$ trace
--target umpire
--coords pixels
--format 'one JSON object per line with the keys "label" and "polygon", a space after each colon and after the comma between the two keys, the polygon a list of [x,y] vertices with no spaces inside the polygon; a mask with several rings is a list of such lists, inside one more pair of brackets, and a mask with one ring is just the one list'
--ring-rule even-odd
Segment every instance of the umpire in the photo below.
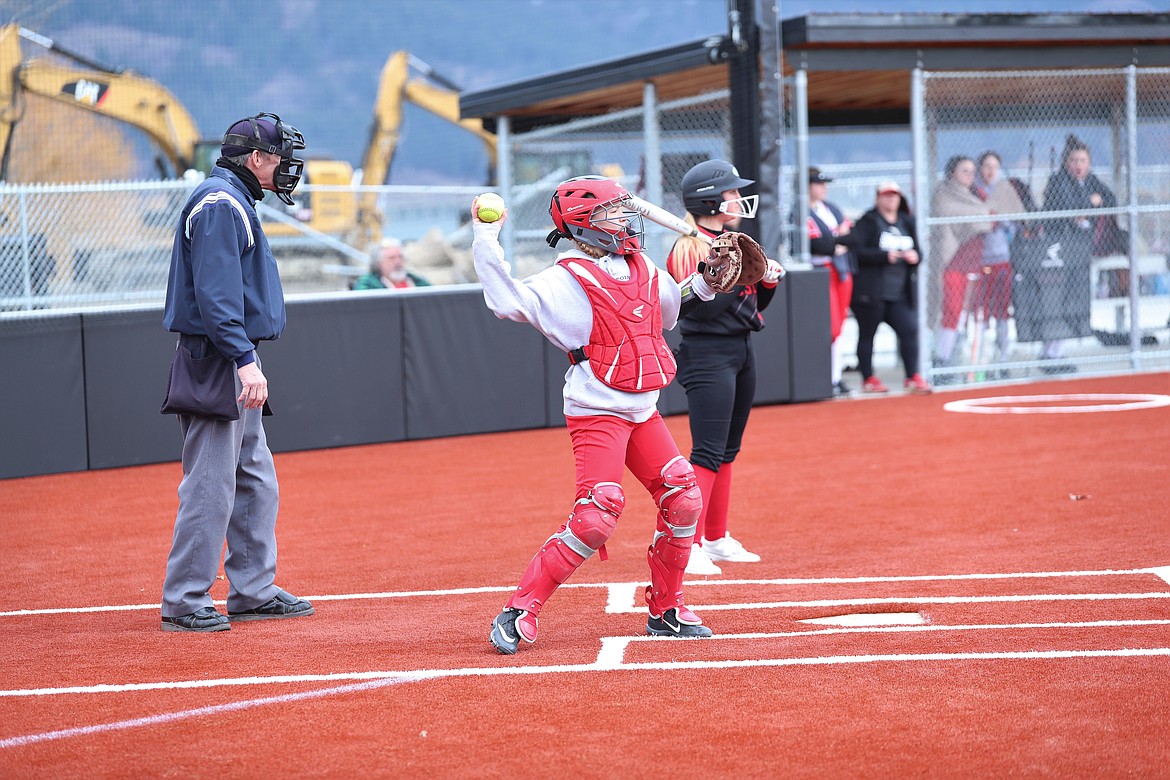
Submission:
{"label": "umpire", "polygon": [[[164,631],[229,631],[231,622],[312,615],[313,606],[274,585],[277,554],[275,532],[279,493],[274,464],[262,424],[269,388],[255,350],[259,342],[279,338],[287,320],[277,265],[254,207],[267,189],[291,205],[290,194],[300,180],[304,162],[294,154],[305,147],[302,134],[273,114],[264,113],[235,122],[224,136],[219,160],[205,181],[198,185],[184,206],[174,240],[163,321],[165,328],[180,334],[175,363],[221,364],[226,405],[199,407],[200,394],[181,411],[172,402],[183,388],[173,367],[166,411],[177,411],[183,438],[183,477],[178,488],[179,504],[163,589],[161,626]],[[223,564],[229,587],[226,616],[215,609],[209,590],[215,581],[225,541],[228,549]]]}

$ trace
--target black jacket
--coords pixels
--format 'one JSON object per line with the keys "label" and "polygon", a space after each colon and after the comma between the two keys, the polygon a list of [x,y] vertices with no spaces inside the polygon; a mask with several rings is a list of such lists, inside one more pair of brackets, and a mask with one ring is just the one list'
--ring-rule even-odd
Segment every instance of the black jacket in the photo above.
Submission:
{"label": "black jacket", "polygon": [[[854,274],[853,301],[862,304],[881,301],[883,297],[885,273],[896,266],[889,262],[887,251],[880,248],[879,244],[882,234],[888,232],[910,237],[913,241],[913,248],[921,254],[921,249],[917,237],[915,220],[909,213],[899,212],[896,222],[891,225],[875,208],[868,211],[860,218],[853,230],[853,236],[856,242],[854,249],[858,262],[858,271]],[[906,268],[904,289],[907,300],[914,306],[916,299],[918,266],[899,260],[897,265]]]}
{"label": "black jacket", "polygon": [[[1095,216],[1090,213],[1071,218],[1050,219],[1045,225],[1049,237],[1064,244],[1066,248],[1082,254],[1091,250],[1092,255],[1101,256],[1125,252],[1128,248],[1128,240],[1118,226],[1115,216]],[[1062,169],[1052,175],[1047,184],[1044,194],[1044,211],[1077,210],[1089,211],[1095,208],[1089,198],[1094,194],[1101,195],[1100,208],[1113,208],[1117,206],[1117,199],[1113,192],[1091,172],[1085,178],[1083,184],[1078,183],[1066,170]]]}

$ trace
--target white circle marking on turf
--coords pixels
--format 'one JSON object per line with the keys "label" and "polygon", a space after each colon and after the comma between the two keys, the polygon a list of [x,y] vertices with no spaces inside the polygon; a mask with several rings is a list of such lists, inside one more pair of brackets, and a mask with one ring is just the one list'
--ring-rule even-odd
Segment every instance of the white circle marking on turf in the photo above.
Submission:
{"label": "white circle marking on turf", "polygon": [[[963,399],[946,403],[943,408],[948,412],[987,414],[1060,414],[1129,411],[1170,406],[1170,396],[1159,394],[1114,393],[1110,394],[1074,394],[1015,396],[1003,396]],[[1051,405],[1045,406],[1039,404],[1059,404],[1069,401],[1089,401],[1097,403],[1073,405]],[[1013,405],[1022,403],[1030,404],[1026,406]]]}

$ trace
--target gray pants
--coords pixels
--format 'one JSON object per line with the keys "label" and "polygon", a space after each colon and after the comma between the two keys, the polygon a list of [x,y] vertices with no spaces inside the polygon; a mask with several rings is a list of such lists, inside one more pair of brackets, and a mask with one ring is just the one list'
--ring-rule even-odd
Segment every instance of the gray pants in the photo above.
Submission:
{"label": "gray pants", "polygon": [[260,409],[242,409],[238,421],[221,421],[186,415],[178,416],[183,436],[183,477],[178,490],[179,504],[163,590],[161,616],[177,618],[213,604],[209,592],[216,578],[225,541],[228,548],[223,568],[230,586],[226,604],[229,612],[244,611],[261,605],[282,591],[274,585],[277,551],[275,533],[279,492],[272,454],[267,445]]}

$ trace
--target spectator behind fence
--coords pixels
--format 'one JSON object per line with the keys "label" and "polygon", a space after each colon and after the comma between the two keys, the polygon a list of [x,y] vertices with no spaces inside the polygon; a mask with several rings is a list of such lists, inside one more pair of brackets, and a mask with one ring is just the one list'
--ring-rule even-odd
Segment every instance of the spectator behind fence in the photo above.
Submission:
{"label": "spectator behind fence", "polygon": [[[942,269],[940,328],[936,339],[934,363],[937,367],[951,365],[959,331],[968,323],[963,321],[964,314],[969,314],[983,266],[984,235],[993,228],[993,222],[983,221],[938,225],[933,229],[931,246],[937,260],[932,266]],[[930,212],[934,218],[990,216],[991,208],[974,190],[976,163],[970,156],[956,155],[949,159],[944,167],[944,178],[934,190]]]}
{"label": "spectator behind fence", "polygon": [[[989,230],[970,237],[957,251],[944,272],[942,325],[935,352],[936,365],[946,366],[955,363],[954,349],[960,324],[967,324],[972,348],[984,346],[990,318],[996,319],[996,360],[1006,360],[1009,344],[1012,270],[1010,248],[1016,225],[1010,222],[992,222]],[[979,158],[976,167],[965,158],[956,164],[955,180],[960,181],[967,179],[967,169],[978,167],[969,190],[980,202],[970,201],[956,191],[950,201],[941,204],[946,209],[961,213],[969,205],[973,215],[1019,214],[1025,210],[1014,186],[1002,175],[1001,157],[995,151],[985,151]],[[975,317],[977,330],[971,328],[970,317]],[[950,187],[939,191],[950,195]],[[970,362],[981,362],[977,354]]]}
{"label": "spectator behind fence", "polygon": [[407,270],[403,243],[395,238],[384,238],[371,254],[371,263],[369,272],[356,278],[350,288],[354,290],[385,289],[400,289],[414,287],[430,286],[430,282],[422,276]]}
{"label": "spectator behind fence", "polygon": [[[1059,244],[1059,258],[1063,273],[1045,293],[1050,311],[1040,358],[1054,361],[1062,358],[1065,339],[1090,335],[1090,256],[1114,254],[1128,247],[1128,237],[1119,230],[1114,216],[1085,214],[1049,220],[1046,225],[1049,240]],[[1116,196],[1090,171],[1091,158],[1088,146],[1075,135],[1067,136],[1059,170],[1050,177],[1044,192],[1044,211],[1074,210],[1087,211],[1099,208],[1111,208],[1117,205]],[[1066,373],[1076,370],[1072,365],[1053,363],[1042,368],[1047,373]]]}
{"label": "spectator behind fence", "polygon": [[920,374],[918,343],[918,320],[916,308],[917,271],[920,257],[915,221],[897,182],[884,180],[877,189],[875,206],[860,218],[854,230],[858,268],[854,283],[852,307],[859,331],[857,350],[859,368],[863,377],[862,392],[885,393],[889,390],[874,373],[872,361],[874,338],[879,325],[884,321],[895,331],[905,374],[904,389],[909,393],[928,394],[933,390]]}
{"label": "spectator behind fence", "polygon": [[838,206],[826,200],[828,184],[833,179],[814,167],[808,169],[809,212],[807,228],[809,237],[810,261],[815,266],[827,268],[829,273],[829,303],[831,334],[831,382],[835,396],[849,396],[852,391],[842,380],[843,371],[839,340],[843,325],[848,313],[854,285],[853,275],[856,270],[856,258],[849,245],[854,241],[850,234],[853,225]]}

